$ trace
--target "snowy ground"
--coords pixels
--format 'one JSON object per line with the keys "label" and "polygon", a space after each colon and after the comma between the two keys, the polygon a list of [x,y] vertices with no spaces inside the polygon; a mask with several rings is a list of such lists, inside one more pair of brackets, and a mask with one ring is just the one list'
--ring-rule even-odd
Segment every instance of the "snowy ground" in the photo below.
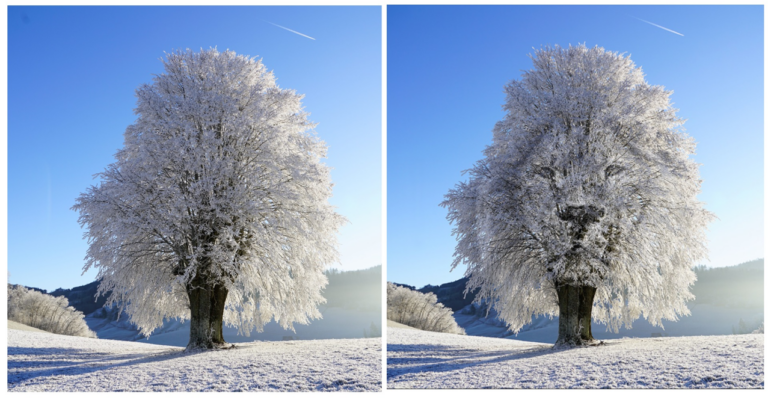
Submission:
{"label": "snowy ground", "polygon": [[7,324],[9,329],[21,330],[39,332],[46,332],[42,330],[37,328],[36,328],[17,322],[9,320],[7,320]]}
{"label": "snowy ground", "polygon": [[8,391],[313,391],[381,391],[381,338],[239,343],[234,349],[193,353],[183,353],[183,348],[122,341],[83,338],[20,330],[8,329]]}
{"label": "snowy ground", "polygon": [[399,328],[406,329],[410,329],[414,330],[418,328],[416,328],[410,327],[410,326],[399,323],[388,319],[387,322],[387,327]]}
{"label": "snowy ground", "polygon": [[387,388],[605,388],[764,388],[764,334],[606,340],[603,346],[552,351],[552,345],[518,340],[455,335],[389,327],[387,333]]}

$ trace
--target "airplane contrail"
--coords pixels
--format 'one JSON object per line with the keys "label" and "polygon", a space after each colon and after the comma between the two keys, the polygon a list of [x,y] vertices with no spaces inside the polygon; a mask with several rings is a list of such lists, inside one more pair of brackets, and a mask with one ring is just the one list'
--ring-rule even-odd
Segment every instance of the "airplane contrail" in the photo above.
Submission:
{"label": "airplane contrail", "polygon": [[681,36],[685,36],[684,35],[680,33],[667,28],[648,21],[635,17],[633,17],[641,21],[670,32]]}
{"label": "airplane contrail", "polygon": [[293,30],[271,22],[267,21],[264,21],[273,25],[288,31],[299,35],[303,36],[312,40],[317,40],[314,38],[309,36]]}

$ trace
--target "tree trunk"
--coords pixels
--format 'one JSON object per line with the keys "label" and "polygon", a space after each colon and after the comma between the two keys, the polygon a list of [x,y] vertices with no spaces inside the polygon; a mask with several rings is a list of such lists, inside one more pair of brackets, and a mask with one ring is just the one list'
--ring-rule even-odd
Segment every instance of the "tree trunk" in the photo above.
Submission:
{"label": "tree trunk", "polygon": [[223,338],[222,328],[224,307],[228,293],[227,289],[222,285],[216,285],[209,282],[198,274],[186,287],[190,302],[191,319],[190,324],[190,339],[186,350],[222,348],[227,345]]}
{"label": "tree trunk", "polygon": [[594,296],[596,289],[592,287],[569,285],[558,286],[557,290],[559,307],[559,321],[558,338],[555,344],[557,346],[565,345],[576,346],[587,345],[594,341],[591,332],[591,313]]}
{"label": "tree trunk", "polygon": [[223,326],[223,317],[228,291],[224,285],[218,284],[213,286],[213,294],[211,297],[211,310],[212,315],[211,324],[213,337],[212,338],[213,342],[219,347],[226,346],[227,344],[224,339],[222,330]]}
{"label": "tree trunk", "polygon": [[591,332],[591,313],[593,305],[596,288],[588,286],[581,287],[578,319],[581,327],[580,332],[582,341],[589,343],[594,342],[595,340]]}

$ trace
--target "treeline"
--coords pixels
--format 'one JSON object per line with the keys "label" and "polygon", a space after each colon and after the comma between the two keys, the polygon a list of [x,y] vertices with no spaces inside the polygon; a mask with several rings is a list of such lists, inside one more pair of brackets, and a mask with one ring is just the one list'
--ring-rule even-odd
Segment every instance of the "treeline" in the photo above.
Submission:
{"label": "treeline", "polygon": [[55,297],[18,285],[8,284],[8,320],[17,322],[52,333],[75,336],[79,336],[95,338],[95,333],[89,329],[85,322],[83,313],[70,306],[68,300],[64,296]]}
{"label": "treeline", "polygon": [[423,293],[387,282],[387,319],[419,329],[430,331],[458,334],[465,334],[464,329],[458,326],[453,316],[453,311],[437,301],[437,296],[433,293]]}

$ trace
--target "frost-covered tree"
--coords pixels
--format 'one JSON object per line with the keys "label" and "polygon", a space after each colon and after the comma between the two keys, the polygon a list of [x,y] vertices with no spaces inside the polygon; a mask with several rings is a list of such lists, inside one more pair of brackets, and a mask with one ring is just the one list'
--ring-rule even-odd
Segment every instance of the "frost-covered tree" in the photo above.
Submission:
{"label": "frost-covered tree", "polygon": [[68,300],[63,296],[56,297],[29,289],[23,286],[9,284],[7,288],[7,320],[15,321],[39,329],[58,334],[95,338],[96,334],[90,330],[84,319],[83,313],[70,306]]}
{"label": "frost-covered tree", "polygon": [[277,86],[274,77],[259,60],[213,49],[199,52],[179,51],[169,54],[163,62],[166,71],[137,89],[136,121],[125,130],[124,147],[116,153],[116,161],[99,174],[100,183],[79,196],[73,209],[78,211],[89,245],[84,270],[98,267],[99,295],[112,291],[108,303],[122,306],[142,332],[148,335],[168,318],[191,319],[189,349],[223,347],[222,323],[239,327],[239,333],[248,334],[253,328],[259,330],[273,318],[285,329],[321,316],[316,306],[324,301],[320,291],[328,282],[322,270],[338,258],[336,234],[344,220],[328,202],[332,189],[329,168],[320,161],[326,156],[327,146],[316,137],[301,104],[302,96]]}
{"label": "frost-covered tree", "polygon": [[469,279],[467,290],[478,288],[477,301],[489,300],[512,331],[517,332],[536,315],[559,316],[558,344],[583,344],[592,342],[591,321],[593,317],[615,331],[643,315],[653,326],[689,313],[685,302],[693,297],[689,289],[695,279],[693,264],[706,256],[705,226],[714,217],[696,199],[701,183],[697,164],[691,159],[696,143],[685,133],[669,98],[672,92],[645,82],[642,71],[626,56],[582,45],[568,48],[546,47],[532,55],[533,68],[506,85],[505,117],[494,127],[492,144],[484,150],[484,158],[469,170],[469,179],[447,193],[444,203],[457,240],[453,269],[465,263]]}
{"label": "frost-covered tree", "polygon": [[437,296],[433,293],[423,293],[388,282],[387,287],[387,319],[422,330],[465,335],[465,330],[457,324],[453,316],[453,311],[437,301]]}

